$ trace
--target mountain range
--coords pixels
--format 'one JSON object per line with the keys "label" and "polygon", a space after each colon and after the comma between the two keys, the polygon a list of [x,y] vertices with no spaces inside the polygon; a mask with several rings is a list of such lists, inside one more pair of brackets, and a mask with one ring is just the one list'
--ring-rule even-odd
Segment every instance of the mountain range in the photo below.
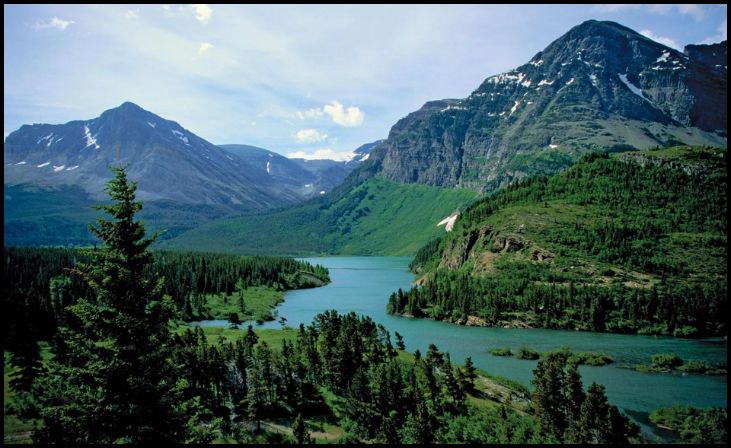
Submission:
{"label": "mountain range", "polygon": [[[489,77],[467,98],[432,101],[395,123],[386,139],[362,146],[350,162],[320,161],[286,158],[264,149],[243,145],[213,145],[179,126],[127,102],[95,119],[58,125],[25,125],[5,139],[5,183],[6,239],[33,233],[35,224],[53,233],[51,217],[43,212],[51,186],[56,204],[65,189],[77,197],[80,189],[94,198],[100,198],[108,163],[129,163],[131,177],[139,179],[140,197],[147,201],[147,217],[157,226],[170,228],[165,245],[172,248],[211,247],[235,252],[268,250],[260,240],[277,228],[284,232],[274,250],[279,253],[413,253],[417,238],[434,236],[437,223],[467,205],[479,193],[486,193],[533,175],[549,175],[565,170],[583,155],[594,152],[616,152],[687,144],[725,146],[727,141],[726,42],[710,45],[690,45],[682,52],[669,48],[617,23],[591,20],[576,26],[518,68]],[[452,195],[436,207],[432,202],[440,193],[412,188],[415,184],[473,192]],[[374,210],[388,210],[388,219],[380,223],[384,228],[376,232]],[[375,240],[397,228],[405,238],[388,238],[389,245]],[[409,207],[392,207],[398,197]],[[316,211],[330,210],[328,218],[320,218]],[[429,209],[432,214],[415,214],[414,209]],[[403,233],[407,222],[411,231]]]}
{"label": "mountain range", "polygon": [[[727,129],[725,43],[688,46],[683,54],[616,23],[592,21],[579,24],[515,70],[488,77],[468,98],[431,101],[394,124],[386,140],[378,144],[329,199],[328,203],[352,203],[349,213],[341,209],[336,216],[349,215],[347,225],[312,225],[310,204],[299,205],[284,213],[214,221],[166,243],[170,248],[202,247],[204,240],[218,248],[244,252],[264,250],[258,241],[274,227],[290,237],[288,243],[274,246],[282,254],[310,253],[317,249],[332,253],[400,254],[413,252],[413,235],[436,236],[436,225],[466,206],[471,199],[462,196],[446,199],[439,209],[442,215],[416,218],[411,209],[392,209],[381,224],[386,227],[409,222],[411,231],[384,246],[366,224],[360,233],[352,234],[359,220],[371,220],[355,212],[365,206],[353,194],[359,187],[370,190],[375,179],[391,180],[388,192],[373,191],[367,196],[375,203],[387,202],[400,195],[393,190],[400,188],[405,198],[413,196],[413,183],[445,188],[465,188],[482,194],[533,175],[550,175],[564,170],[585,154],[604,151],[615,152],[685,144],[725,146]],[[435,208],[426,196],[423,202],[409,201],[411,208]],[[317,242],[303,243],[303,236]],[[356,246],[345,241],[360,240]]]}
{"label": "mountain range", "polygon": [[111,178],[110,165],[128,165],[129,176],[138,182],[137,196],[146,203],[142,216],[156,229],[168,229],[166,237],[171,237],[210,219],[239,214],[255,213],[290,206],[335,188],[362,159],[366,158],[371,146],[359,149],[352,161],[346,162],[290,159],[268,150],[246,145],[214,145],[173,121],[167,120],[130,102],[126,102],[94,119],[73,121],[65,124],[41,124],[25,125],[8,135],[4,143],[4,182],[5,240],[11,244],[83,244],[92,241],[85,227],[96,217],[89,207],[106,199],[104,185]]}

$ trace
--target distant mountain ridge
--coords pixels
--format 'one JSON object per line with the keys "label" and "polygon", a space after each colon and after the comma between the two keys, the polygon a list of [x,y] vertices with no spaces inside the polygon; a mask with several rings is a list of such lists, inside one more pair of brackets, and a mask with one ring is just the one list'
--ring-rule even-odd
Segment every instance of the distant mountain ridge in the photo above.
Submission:
{"label": "distant mountain ridge", "polygon": [[248,165],[249,169],[263,174],[265,173],[277,182],[303,199],[306,199],[330,192],[342,183],[347,176],[363,161],[368,159],[372,150],[385,140],[378,140],[373,142],[362,145],[354,150],[352,159],[345,161],[326,159],[316,159],[288,158],[269,150],[255,146],[236,144],[218,145],[223,149],[239,158]]}
{"label": "distant mountain ridge", "polygon": [[484,191],[504,186],[515,180],[537,174],[548,174],[564,169],[584,153],[608,149],[622,150],[685,144],[725,145],[727,129],[727,89],[725,58],[726,43],[688,46],[685,54],[653,41],[618,23],[589,20],[575,27],[537,54],[527,63],[511,71],[489,77],[467,98],[430,101],[392,126],[387,140],[378,147],[356,175],[362,178],[379,175],[398,182],[469,188]]}
{"label": "distant mountain ridge", "polygon": [[265,149],[246,145],[214,145],[173,121],[167,120],[130,102],[126,102],[93,119],[72,121],[64,124],[41,124],[25,125],[8,135],[4,142],[4,219],[6,244],[43,244],[62,245],[94,242],[86,227],[96,216],[89,206],[105,201],[104,185],[112,176],[107,166],[125,164],[131,179],[138,181],[137,197],[146,203],[141,215],[154,230],[168,229],[165,237],[171,237],[213,218],[279,209],[292,205],[336,187],[358,163],[335,162],[344,172],[314,174],[299,166],[297,162]]}
{"label": "distant mountain ridge", "polygon": [[79,185],[95,199],[104,198],[103,188],[110,175],[107,167],[111,164],[127,164],[130,177],[139,181],[138,196],[145,200],[168,200],[189,204],[194,203],[229,206],[241,210],[259,210],[275,208],[298,202],[299,198],[294,194],[280,187],[268,176],[250,170],[239,160],[218,147],[192,133],[173,121],[166,120],[127,101],[117,108],[107,110],[95,119],[56,125],[43,124],[25,125],[7,137],[4,144],[5,170],[4,184],[30,184],[48,187],[66,185]]}

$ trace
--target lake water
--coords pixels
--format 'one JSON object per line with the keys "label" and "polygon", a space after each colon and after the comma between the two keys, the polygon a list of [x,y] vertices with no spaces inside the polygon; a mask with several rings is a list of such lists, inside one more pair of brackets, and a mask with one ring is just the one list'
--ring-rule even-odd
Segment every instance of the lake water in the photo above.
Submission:
{"label": "lake water", "polygon": [[[727,376],[717,376],[643,373],[615,366],[630,363],[649,363],[651,355],[659,353],[674,353],[684,360],[694,359],[715,362],[726,362],[727,352],[726,342],[718,340],[692,340],[679,338],[534,329],[513,329],[468,327],[429,320],[389,316],[385,311],[388,295],[399,288],[409,288],[414,278],[407,267],[411,257],[327,257],[304,259],[313,264],[320,264],[329,268],[332,283],[320,288],[290,291],[285,294],[285,301],[277,308],[278,316],[287,318],[287,325],[297,328],[300,323],[309,324],[315,315],[325,310],[334,309],[341,313],[354,312],[371,316],[376,322],[381,323],[393,334],[396,330],[404,337],[407,350],[412,352],[418,349],[425,353],[430,342],[436,344],[441,351],[449,352],[453,362],[461,363],[467,356],[471,356],[476,366],[491,373],[519,381],[528,387],[537,362],[490,355],[487,348],[510,347],[514,352],[523,345],[541,352],[567,346],[574,351],[594,351],[608,354],[615,359],[615,364],[599,367],[581,366],[580,371],[585,387],[594,382],[605,385],[610,402],[618,406],[640,423],[646,422],[647,413],[659,407],[670,406],[677,402],[698,407],[727,406]],[[278,322],[268,322],[256,328],[281,328]],[[226,321],[204,321],[202,325],[225,326]],[[650,436],[652,429],[642,424],[644,434]],[[666,438],[667,434],[654,431],[655,436]]]}

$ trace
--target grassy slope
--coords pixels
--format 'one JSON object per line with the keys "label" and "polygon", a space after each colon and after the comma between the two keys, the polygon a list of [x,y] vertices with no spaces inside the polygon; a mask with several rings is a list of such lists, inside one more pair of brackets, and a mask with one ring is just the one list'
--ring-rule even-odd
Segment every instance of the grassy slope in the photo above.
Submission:
{"label": "grassy slope", "polygon": [[244,292],[245,313],[242,313],[239,304],[238,292],[227,296],[225,293],[211,294],[206,294],[206,307],[209,316],[213,319],[228,319],[231,313],[238,313],[242,321],[250,320],[257,321],[273,320],[272,312],[278,304],[284,300],[284,293],[275,289],[261,286],[257,287],[249,287]]}
{"label": "grassy slope", "polygon": [[6,244],[23,246],[36,245],[52,245],[62,243],[72,246],[93,244],[95,240],[88,228],[88,224],[93,222],[101,215],[90,207],[91,202],[84,191],[78,187],[66,187],[55,190],[47,190],[24,186],[14,186],[4,185],[4,240]]}
{"label": "grassy slope", "polygon": [[[108,204],[109,200],[94,200],[84,190],[77,186],[66,186],[51,189],[25,185],[15,186],[5,185],[4,192],[4,244],[18,246],[87,246],[99,243],[95,236],[88,230],[88,226],[98,218],[108,216],[92,208],[97,205]],[[147,223],[148,230],[153,232],[162,231],[161,240],[174,237],[206,221],[231,214],[232,210],[222,206],[182,204],[165,201],[143,201],[145,205],[138,216]]]}
{"label": "grassy slope", "polygon": [[[495,235],[518,238],[529,243],[528,248],[515,252],[494,252],[484,259],[477,257],[478,253],[493,252],[488,248],[475,247],[467,267],[481,274],[496,273],[512,264],[529,262],[530,248],[540,248],[549,252],[556,257],[546,267],[564,274],[572,272],[580,282],[605,284],[619,282],[629,286],[649,287],[660,281],[656,277],[615,263],[603,262],[598,257],[565,245],[560,241],[563,235],[573,232],[576,223],[585,226],[628,218],[662,222],[667,212],[665,207],[659,206],[654,209],[639,207],[616,210],[597,204],[586,204],[570,194],[539,202],[529,200],[515,201],[502,207],[480,222],[462,223],[458,220],[453,233],[447,239],[459,240],[464,237],[459,233],[468,229],[492,228]],[[661,244],[655,248],[655,255],[683,271],[686,278],[701,281],[710,278],[718,279],[726,276],[726,234],[709,232],[672,232],[661,236]],[[632,157],[660,158],[669,161],[678,161],[692,166],[697,155],[701,150],[697,148],[677,147],[657,150],[647,150],[632,152]],[[623,185],[617,185],[617,192],[623,192]],[[610,277],[604,275],[610,270],[614,272]]]}
{"label": "grassy slope", "polygon": [[380,178],[373,178],[353,188],[329,197],[319,198],[303,205],[268,215],[231,218],[212,221],[161,244],[165,248],[193,249],[254,254],[312,255],[316,254],[403,255],[413,254],[424,242],[443,233],[443,229],[435,224],[476,197],[476,193],[467,190],[445,189],[420,185],[397,184]]}

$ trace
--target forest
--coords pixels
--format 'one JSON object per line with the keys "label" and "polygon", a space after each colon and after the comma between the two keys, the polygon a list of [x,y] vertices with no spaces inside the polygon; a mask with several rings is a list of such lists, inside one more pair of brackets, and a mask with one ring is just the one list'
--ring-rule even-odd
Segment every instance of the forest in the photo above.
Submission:
{"label": "forest", "polygon": [[[175,318],[185,321],[207,318],[204,310],[206,294],[219,293],[230,295],[250,287],[261,286],[279,290],[296,289],[319,286],[329,282],[329,276],[326,268],[288,258],[259,256],[248,257],[213,253],[154,251],[154,259],[145,270],[145,274],[154,274],[161,277],[163,294],[169,296],[176,309]],[[62,321],[63,310],[81,297],[89,298],[93,296],[93,290],[79,273],[93,258],[96,249],[52,248],[24,248],[4,247],[4,323],[3,327],[5,347],[13,347],[19,337],[25,338],[28,333],[35,335],[36,339],[50,341],[56,333],[57,323]]]}
{"label": "forest", "polygon": [[387,304],[390,313],[460,321],[471,315],[482,317],[489,325],[505,319],[518,319],[530,326],[612,332],[690,336],[724,335],[726,331],[727,286],[726,151],[713,148],[676,148],[618,156],[591,154],[561,175],[526,179],[472,204],[461,214],[452,233],[423,245],[411,264],[412,271],[426,275],[424,285],[392,294]]}
{"label": "forest", "polygon": [[[477,394],[476,380],[481,378],[468,357],[463,368],[452,364],[449,355],[431,344],[425,356],[405,354],[403,338],[397,334],[395,348],[388,331],[367,317],[329,312],[318,315],[310,326],[301,325],[295,337],[276,348],[261,340],[251,327],[232,341],[221,338],[212,344],[200,327],[184,329],[170,325],[184,304],[173,300],[161,271],[188,282],[191,288],[223,288],[246,271],[245,281],[292,285],[293,268],[308,270],[305,265],[268,259],[197,258],[208,274],[192,280],[174,269],[189,269],[193,255],[161,256],[148,250],[155,237],[144,238],[144,224],[133,218],[142,205],[134,200],[136,184],[128,182],[124,168],[118,168],[108,188],[115,202],[103,208],[113,219],[102,219],[92,228],[104,245],[86,253],[89,258],[76,260],[74,251],[37,251],[5,252],[6,266],[29,266],[33,256],[54,260],[52,268],[27,269],[14,284],[39,288],[38,302],[44,303],[39,283],[46,280],[48,288],[62,291],[45,299],[56,330],[52,335],[51,356],[42,356],[34,318],[20,319],[27,327],[15,326],[9,349],[10,389],[15,397],[8,411],[20,420],[33,421],[32,441],[43,443],[209,443],[215,440],[243,442],[311,442],[303,416],[332,413],[345,431],[340,440],[397,443],[462,443],[568,441],[604,443],[637,440],[637,427],[607,402],[603,387],[594,384],[584,393],[577,367],[559,352],[540,362],[535,372],[533,402],[525,412],[504,404],[487,408],[473,405],[468,398]],[[263,419],[293,415],[292,439],[262,430]],[[73,257],[71,273],[86,285],[75,289],[53,281]],[[32,313],[31,306],[17,306],[17,312]],[[325,275],[321,267],[310,267],[308,271]],[[274,267],[290,268],[289,272],[275,272]]]}

